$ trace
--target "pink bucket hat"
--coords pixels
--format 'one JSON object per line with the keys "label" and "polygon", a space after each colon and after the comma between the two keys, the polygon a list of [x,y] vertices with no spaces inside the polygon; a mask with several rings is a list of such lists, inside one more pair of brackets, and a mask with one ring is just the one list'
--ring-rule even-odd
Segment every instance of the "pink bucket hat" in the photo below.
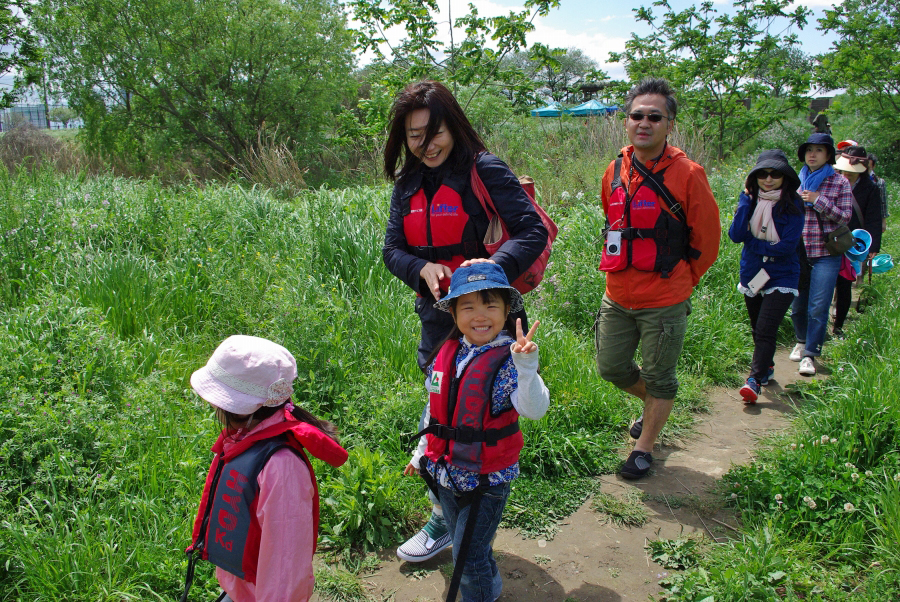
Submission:
{"label": "pink bucket hat", "polygon": [[262,406],[277,406],[283,404],[293,394],[292,383],[297,376],[296,360],[286,348],[269,340],[253,336],[235,335],[229,337],[218,346],[206,365],[193,373],[190,379],[191,386],[198,395],[213,406],[238,415],[252,414]]}

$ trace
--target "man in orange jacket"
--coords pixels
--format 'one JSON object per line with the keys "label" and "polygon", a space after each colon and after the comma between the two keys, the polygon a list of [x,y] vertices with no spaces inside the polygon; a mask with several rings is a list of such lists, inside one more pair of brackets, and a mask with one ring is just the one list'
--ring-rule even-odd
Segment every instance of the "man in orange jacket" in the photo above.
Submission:
{"label": "man in orange jacket", "polygon": [[[684,152],[666,143],[678,110],[673,90],[665,79],[645,78],[628,92],[625,107],[625,128],[631,144],[607,168],[602,181],[602,201],[607,220],[600,270],[607,273],[606,289],[594,327],[598,371],[601,377],[644,401],[643,415],[631,426],[631,436],[637,440],[633,451],[622,467],[619,474],[632,480],[646,475],[653,460],[650,452],[672,409],[677,390],[676,365],[683,346],[692,290],[717,257],[721,233],[719,210],[702,167],[687,158]],[[640,343],[643,363],[639,368],[633,358]]]}

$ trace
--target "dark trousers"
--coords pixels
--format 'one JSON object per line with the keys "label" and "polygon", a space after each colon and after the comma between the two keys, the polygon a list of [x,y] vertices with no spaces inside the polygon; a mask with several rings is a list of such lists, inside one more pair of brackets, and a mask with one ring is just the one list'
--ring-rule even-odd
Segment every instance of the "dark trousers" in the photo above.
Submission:
{"label": "dark trousers", "polygon": [[850,309],[852,294],[852,285],[853,281],[844,279],[843,277],[839,276],[836,283],[836,312],[833,326],[834,330],[841,329]]}
{"label": "dark trousers", "polygon": [[754,350],[750,373],[750,377],[761,380],[768,374],[769,369],[774,363],[777,333],[783,319],[795,296],[790,293],[786,293],[773,290],[768,292],[764,295],[758,295],[751,297],[744,296],[750,320],[754,344]]}

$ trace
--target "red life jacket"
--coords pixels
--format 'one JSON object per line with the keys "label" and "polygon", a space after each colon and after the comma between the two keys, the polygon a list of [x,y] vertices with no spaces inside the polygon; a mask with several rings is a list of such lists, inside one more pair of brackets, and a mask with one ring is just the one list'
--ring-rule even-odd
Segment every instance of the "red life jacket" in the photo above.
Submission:
{"label": "red life jacket", "polygon": [[[445,265],[454,270],[466,259],[489,256],[478,239],[474,222],[465,211],[460,193],[443,183],[429,202],[423,189],[419,189],[410,199],[410,209],[403,222],[403,227],[410,254],[428,261]],[[442,290],[446,292],[449,280],[441,280]]]}
{"label": "red life jacket", "polygon": [[518,414],[513,407],[494,416],[491,410],[491,395],[495,378],[503,364],[510,356],[509,344],[488,349],[470,360],[460,377],[456,377],[456,357],[460,344],[457,339],[445,342],[436,358],[429,384],[431,423],[417,436],[427,435],[426,457],[437,463],[448,463],[466,470],[484,475],[504,469],[518,461],[524,440],[518,424]]}
{"label": "red life jacket", "polygon": [[334,466],[341,466],[349,455],[341,446],[314,426],[298,421],[286,411],[287,420],[252,434],[224,450],[224,431],[211,450],[217,454],[211,464],[193,529],[192,544],[186,552],[198,551],[202,558],[246,581],[255,584],[261,532],[256,513],[256,507],[259,490],[258,476],[271,456],[280,449],[289,448],[302,459],[309,470],[314,491],[313,504],[313,533],[318,534],[319,516],[318,490],[313,467],[303,450]]}
{"label": "red life jacket", "polygon": [[[623,270],[630,266],[638,270],[660,272],[662,278],[668,278],[670,273],[680,261],[699,257],[699,253],[689,245],[689,227],[682,207],[664,185],[665,169],[652,174],[640,165],[639,170],[644,177],[635,192],[630,196],[622,183],[620,171],[622,160],[621,155],[616,159],[606,219],[607,227],[604,233],[607,242],[603,248],[600,271],[615,272]],[[610,233],[620,232],[621,240],[617,255],[610,253]],[[637,159],[632,158],[633,166]],[[670,210],[665,210],[663,204]]]}

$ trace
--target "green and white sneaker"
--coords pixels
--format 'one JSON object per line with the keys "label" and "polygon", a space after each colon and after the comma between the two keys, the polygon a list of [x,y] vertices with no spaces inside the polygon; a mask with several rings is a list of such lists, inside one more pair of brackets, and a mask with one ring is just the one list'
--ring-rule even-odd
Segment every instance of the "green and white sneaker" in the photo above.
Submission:
{"label": "green and white sneaker", "polygon": [[442,517],[432,513],[430,519],[422,529],[397,549],[397,555],[400,559],[410,562],[420,562],[430,559],[446,548],[452,546],[452,538],[445,521]]}

